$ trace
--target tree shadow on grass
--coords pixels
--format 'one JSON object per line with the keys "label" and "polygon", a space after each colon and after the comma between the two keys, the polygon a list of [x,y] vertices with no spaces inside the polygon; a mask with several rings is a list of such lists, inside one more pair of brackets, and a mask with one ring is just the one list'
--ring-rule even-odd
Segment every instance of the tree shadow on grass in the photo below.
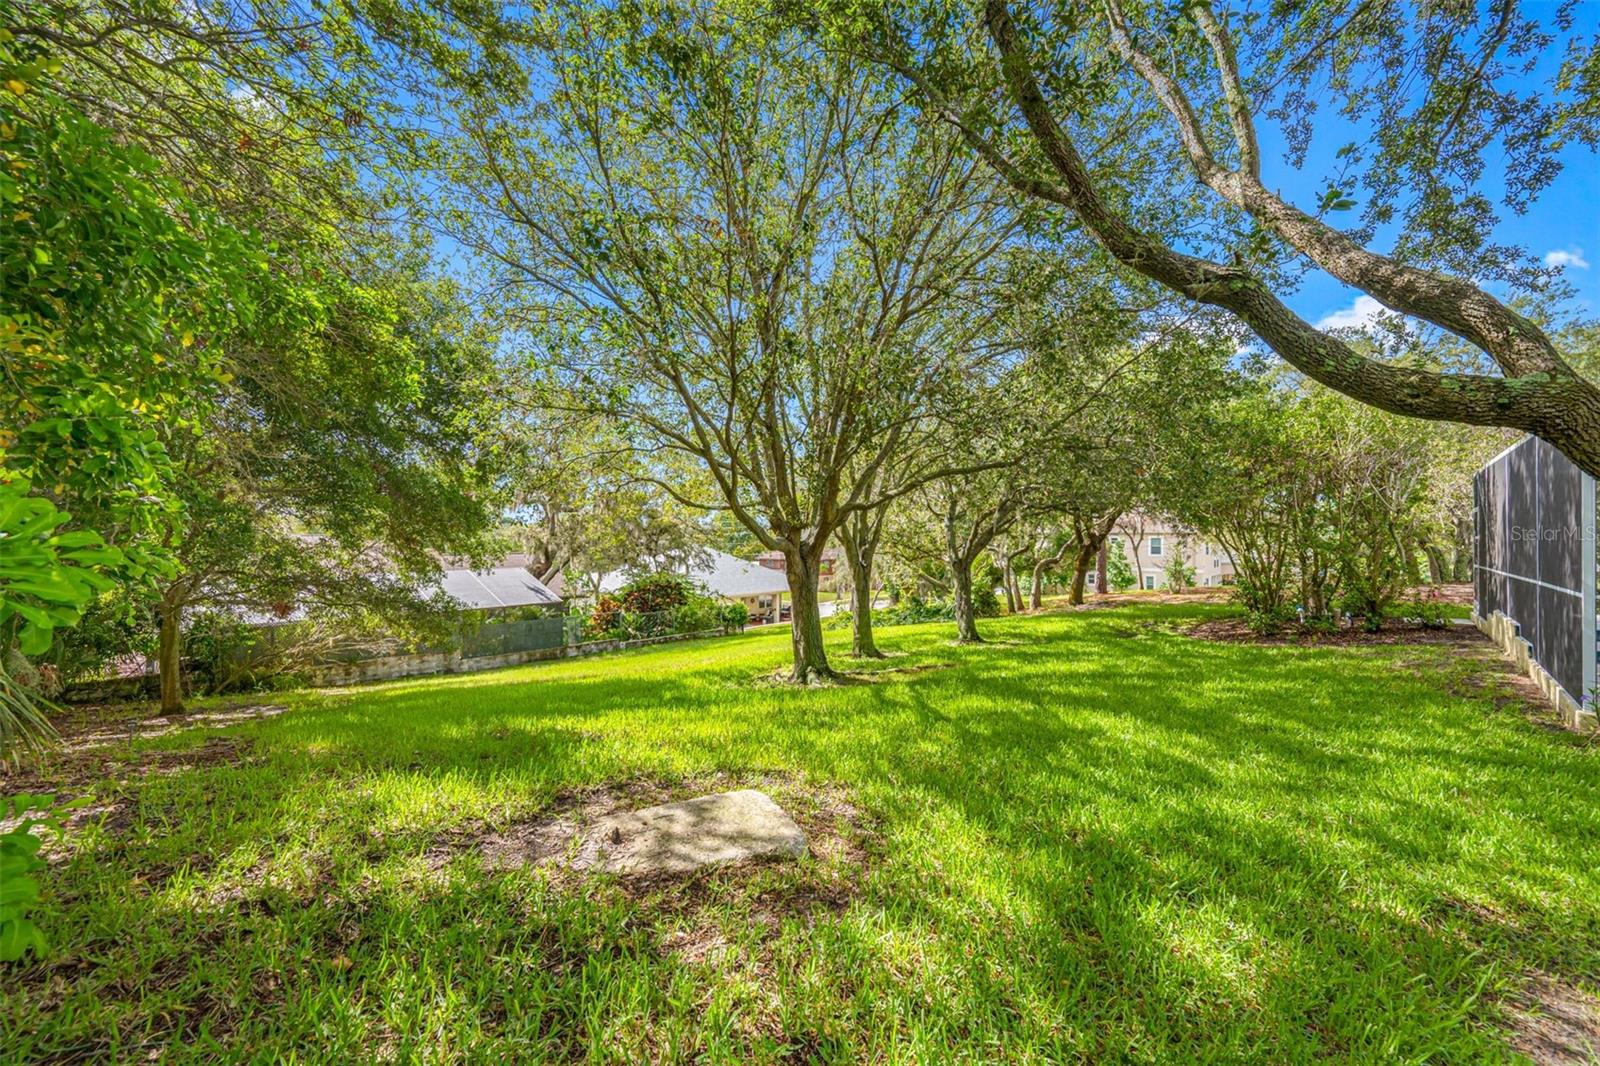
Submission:
{"label": "tree shadow on grass", "polygon": [[[777,1058],[775,1034],[837,1042],[845,1057],[884,1057],[883,1042],[948,1050],[1003,1047],[1044,1056],[1298,1061],[1328,1055],[1359,1061],[1492,1059],[1504,1047],[1491,997],[1533,968],[1573,977],[1600,972],[1600,840],[1594,754],[1367,652],[1209,646],[1162,632],[1127,641],[1106,636],[1102,614],[1041,617],[1022,646],[951,651],[936,628],[885,636],[909,663],[952,660],[958,666],[846,689],[751,692],[736,685],[762,659],[781,659],[779,642],[722,646],[716,663],[685,673],[665,654],[601,666],[454,679],[315,697],[295,712],[238,728],[264,761],[237,768],[202,767],[141,784],[131,825],[85,849],[62,870],[62,967],[94,967],[21,975],[47,1015],[67,1002],[121,1021],[195,1011],[201,993],[149,991],[150,973],[193,982],[223,974],[207,996],[237,1001],[231,1032],[294,1048],[319,1010],[355,1031],[364,1050],[381,1026],[446,1025],[490,1048],[508,1026],[547,1051],[581,1057],[597,1047],[591,1005],[604,1002],[640,1027],[709,1039],[681,1003],[731,996],[772,1030],[738,1037],[746,1058]],[[518,817],[562,789],[646,773],[665,778],[753,766],[787,767],[843,783],[883,824],[886,851],[857,904],[806,929],[779,931],[768,963],[732,975],[649,961],[643,947],[661,930],[630,904],[550,893],[480,871],[453,870],[443,889],[405,873],[450,825]],[[233,961],[293,960],[275,995],[257,1005]],[[551,957],[503,926],[506,907],[527,930],[553,929],[567,953]],[[381,933],[382,951],[323,944],[324,929]],[[390,1017],[371,1006],[384,998],[457,1005]],[[560,1009],[505,998],[520,982]],[[343,952],[351,967],[319,979]]]}

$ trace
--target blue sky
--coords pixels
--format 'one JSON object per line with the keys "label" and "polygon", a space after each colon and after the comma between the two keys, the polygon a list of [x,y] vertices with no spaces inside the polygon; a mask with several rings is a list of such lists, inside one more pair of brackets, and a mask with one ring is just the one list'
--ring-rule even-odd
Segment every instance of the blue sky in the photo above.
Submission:
{"label": "blue sky", "polygon": [[[1600,157],[1582,146],[1570,145],[1557,156],[1563,164],[1561,173],[1524,214],[1518,215],[1497,202],[1500,221],[1493,235],[1495,242],[1524,247],[1546,265],[1562,267],[1565,279],[1577,291],[1564,309],[1582,318],[1600,317]],[[1317,120],[1306,168],[1295,171],[1283,158],[1284,141],[1272,121],[1258,120],[1263,156],[1263,178],[1267,184],[1304,209],[1313,209],[1333,167],[1335,151],[1347,141],[1366,141],[1372,131],[1353,126],[1326,107]],[[1378,307],[1375,301],[1317,271],[1287,301],[1299,315],[1318,325],[1352,326]],[[1559,59],[1553,47],[1531,74],[1504,77],[1496,87],[1547,93]],[[1600,4],[1577,8],[1576,23],[1567,38],[1585,39],[1600,31]],[[1504,186],[1505,154],[1496,152],[1485,158],[1483,189],[1492,193]],[[1555,3],[1532,0],[1523,9],[1529,15],[1555,10]],[[1382,233],[1375,249],[1388,250]],[[1498,295],[1506,295],[1502,288],[1489,286]]]}
{"label": "blue sky", "polygon": [[[1577,292],[1566,308],[1581,317],[1600,317],[1600,158],[1582,147],[1570,147],[1561,154],[1565,169],[1524,215],[1519,216],[1504,208],[1494,236],[1498,242],[1523,246],[1548,265],[1563,266],[1565,278]],[[1352,325],[1376,303],[1324,274],[1315,271],[1287,301],[1297,313],[1317,324],[1337,315],[1334,325]],[[1323,183],[1323,172],[1308,164],[1307,171],[1295,171],[1282,161],[1281,153],[1266,154],[1264,147],[1263,178],[1303,208],[1313,207]]]}

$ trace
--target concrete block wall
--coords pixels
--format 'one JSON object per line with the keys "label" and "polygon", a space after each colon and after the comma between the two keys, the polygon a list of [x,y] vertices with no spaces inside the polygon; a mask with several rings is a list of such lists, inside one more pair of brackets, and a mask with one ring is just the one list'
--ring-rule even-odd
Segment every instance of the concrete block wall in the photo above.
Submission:
{"label": "concrete block wall", "polygon": [[477,672],[540,661],[583,656],[652,645],[724,635],[726,630],[718,629],[629,640],[598,640],[551,648],[465,658],[457,652],[437,652],[390,656],[327,666],[311,671],[306,680],[314,687],[331,687],[436,674]]}
{"label": "concrete block wall", "polygon": [[1569,728],[1579,730],[1593,730],[1600,727],[1594,706],[1580,706],[1533,657],[1530,643],[1521,637],[1519,624],[1498,610],[1486,618],[1474,612],[1471,617],[1477,628],[1497,644],[1516,666],[1518,670],[1532,679],[1559,714],[1563,724]]}

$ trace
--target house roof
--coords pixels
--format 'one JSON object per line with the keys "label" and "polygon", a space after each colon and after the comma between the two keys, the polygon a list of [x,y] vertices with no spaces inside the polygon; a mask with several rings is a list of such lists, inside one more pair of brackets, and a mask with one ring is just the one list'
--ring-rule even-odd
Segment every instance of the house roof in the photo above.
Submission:
{"label": "house roof", "polygon": [[[709,551],[702,554],[688,570],[687,576],[715,595],[733,598],[771,594],[789,591],[785,573],[718,551]],[[607,574],[600,580],[601,592],[613,592],[625,585],[634,575],[633,571],[619,570]]]}
{"label": "house roof", "polygon": [[445,592],[463,607],[470,610],[538,605],[553,606],[563,602],[553,592],[524,568],[517,566],[500,566],[488,570],[448,569],[442,573],[442,586]]}

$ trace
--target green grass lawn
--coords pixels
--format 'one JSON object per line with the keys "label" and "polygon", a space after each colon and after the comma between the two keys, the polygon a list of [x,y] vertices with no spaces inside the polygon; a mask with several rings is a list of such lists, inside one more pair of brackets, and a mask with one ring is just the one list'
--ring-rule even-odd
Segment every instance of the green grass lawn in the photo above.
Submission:
{"label": "green grass lawn", "polygon": [[[882,630],[894,671],[869,684],[799,691],[761,681],[787,658],[787,630],[481,674],[276,697],[289,712],[221,731],[198,729],[96,753],[104,824],[86,827],[51,875],[53,956],[3,975],[0,1060],[591,1061],[791,1061],[1468,1062],[1507,1060],[1514,1004],[1532,973],[1593,993],[1600,970],[1600,748],[1534,723],[1459,645],[1316,649],[1200,643],[1165,626],[1225,608],[1140,606],[985,622],[991,646],[956,648],[942,625]],[[475,840],[539,815],[572,790],[627,780],[642,797],[763,784],[827,844],[821,856],[647,884],[485,867]]]}

